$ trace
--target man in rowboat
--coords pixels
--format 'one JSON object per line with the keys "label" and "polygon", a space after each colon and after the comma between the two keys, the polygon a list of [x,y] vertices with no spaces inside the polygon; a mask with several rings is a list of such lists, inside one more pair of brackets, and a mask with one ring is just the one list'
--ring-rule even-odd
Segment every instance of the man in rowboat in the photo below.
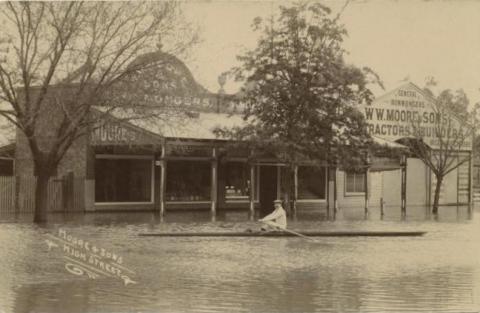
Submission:
{"label": "man in rowboat", "polygon": [[267,224],[260,229],[264,231],[268,230],[285,229],[286,229],[287,225],[287,223],[286,212],[282,206],[282,201],[277,199],[273,202],[275,208],[273,212],[261,219],[258,220],[261,222],[265,222],[263,223]]}

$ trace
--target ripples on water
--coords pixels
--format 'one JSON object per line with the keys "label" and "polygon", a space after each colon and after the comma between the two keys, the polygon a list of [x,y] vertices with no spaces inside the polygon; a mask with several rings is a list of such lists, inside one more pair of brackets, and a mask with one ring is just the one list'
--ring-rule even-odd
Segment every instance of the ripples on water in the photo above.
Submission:
{"label": "ripples on water", "polygon": [[[402,220],[396,211],[388,212],[383,221],[374,213],[365,219],[359,211],[343,211],[336,221],[329,221],[322,217],[300,217],[289,225],[293,229],[354,230],[425,230],[429,232],[425,237],[373,238],[320,238],[316,244],[300,238],[179,238],[138,237],[137,233],[150,231],[239,230],[259,227],[254,222],[247,222],[244,213],[220,215],[217,222],[209,222],[208,213],[196,213],[168,214],[163,224],[150,213],[124,213],[92,214],[73,216],[51,216],[52,224],[44,229],[25,222],[16,222],[6,216],[0,226],[0,312],[246,312],[411,312],[426,311],[456,312],[475,311],[480,307],[480,250],[478,242],[480,238],[480,222],[464,208],[443,207],[437,220],[425,215],[423,209],[410,210],[406,220]],[[124,258],[124,264],[136,272],[137,285],[124,286],[120,279],[104,277],[94,280],[72,275],[66,271],[61,253],[49,252],[45,242],[48,233],[55,233],[60,225],[69,233],[117,253]],[[194,216],[196,223],[187,222]],[[29,217],[23,216],[20,220],[28,221]]]}

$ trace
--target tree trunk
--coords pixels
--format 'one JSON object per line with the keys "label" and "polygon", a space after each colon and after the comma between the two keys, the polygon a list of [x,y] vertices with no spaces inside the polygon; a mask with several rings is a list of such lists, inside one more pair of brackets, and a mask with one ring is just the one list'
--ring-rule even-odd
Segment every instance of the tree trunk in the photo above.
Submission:
{"label": "tree trunk", "polygon": [[50,176],[43,173],[40,173],[37,178],[35,190],[35,204],[34,223],[42,224],[47,222],[47,209],[48,183]]}
{"label": "tree trunk", "polygon": [[443,176],[436,176],[436,179],[437,181],[434,195],[434,199],[432,212],[433,214],[437,214],[438,213],[439,201],[440,194],[442,181],[443,181]]}

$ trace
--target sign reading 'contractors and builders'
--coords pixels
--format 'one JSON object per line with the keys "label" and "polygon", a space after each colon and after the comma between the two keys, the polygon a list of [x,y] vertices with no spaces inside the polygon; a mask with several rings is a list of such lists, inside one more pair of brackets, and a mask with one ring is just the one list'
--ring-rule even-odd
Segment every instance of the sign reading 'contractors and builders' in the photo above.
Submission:
{"label": "sign reading 'contractors and builders'", "polygon": [[[447,135],[451,138],[462,138],[467,130],[465,127],[460,127],[458,121],[452,119],[449,125],[450,116],[434,112],[432,99],[423,94],[419,88],[409,83],[377,99],[370,105],[364,106],[364,113],[366,121],[368,125],[368,134],[391,141],[395,141],[402,138],[420,136],[431,148],[439,148],[439,142],[438,135],[440,132],[445,139]],[[468,138],[462,141],[462,149],[471,150],[471,140]]]}

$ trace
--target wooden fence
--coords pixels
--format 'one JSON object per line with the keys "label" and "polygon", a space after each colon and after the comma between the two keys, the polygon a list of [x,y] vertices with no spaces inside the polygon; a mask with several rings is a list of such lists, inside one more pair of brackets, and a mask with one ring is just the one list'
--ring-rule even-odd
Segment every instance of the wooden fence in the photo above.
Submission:
{"label": "wooden fence", "polygon": [[16,201],[15,202],[16,192],[16,182],[15,177],[4,176],[0,176],[0,211],[4,212],[9,212],[13,208],[14,210]]}
{"label": "wooden fence", "polygon": [[[35,195],[36,177],[18,176],[0,176],[0,213],[33,213],[35,205]],[[47,187],[48,191],[47,202],[48,200],[48,212],[83,212],[85,207],[84,200],[84,194],[85,178],[74,178],[71,176],[66,176],[62,178],[52,178],[49,182]]]}

